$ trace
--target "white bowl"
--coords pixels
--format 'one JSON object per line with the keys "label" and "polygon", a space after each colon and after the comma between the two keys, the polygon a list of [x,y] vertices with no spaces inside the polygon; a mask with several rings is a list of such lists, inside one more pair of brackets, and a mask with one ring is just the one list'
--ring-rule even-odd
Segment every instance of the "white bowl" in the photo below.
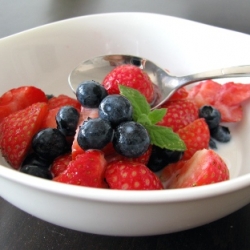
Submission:
{"label": "white bowl", "polygon": [[[73,95],[68,85],[67,79],[69,72],[83,60],[99,55],[120,53],[138,55],[152,60],[178,75],[188,74],[210,69],[250,63],[250,50],[246,49],[250,43],[250,36],[243,34],[168,16],[142,13],[114,13],[80,17],[47,25],[23,32],[0,40],[0,92],[2,93],[13,87],[24,85],[34,85],[40,87],[47,93],[59,94],[63,93]],[[62,184],[38,178],[23,174],[10,168],[2,158],[0,161],[0,195],[5,199],[19,208],[41,219],[64,227],[85,232],[108,235],[132,236],[153,235],[175,232],[199,226],[214,221],[235,211],[250,202],[250,155],[248,151],[250,140],[248,130],[250,123],[250,104],[246,103],[244,107],[244,119],[241,123],[231,126],[233,139],[231,143],[220,146],[219,154],[225,159],[230,169],[231,180],[221,183],[200,187],[173,190],[155,191],[123,191],[98,189]],[[250,79],[237,79],[239,83]]]}

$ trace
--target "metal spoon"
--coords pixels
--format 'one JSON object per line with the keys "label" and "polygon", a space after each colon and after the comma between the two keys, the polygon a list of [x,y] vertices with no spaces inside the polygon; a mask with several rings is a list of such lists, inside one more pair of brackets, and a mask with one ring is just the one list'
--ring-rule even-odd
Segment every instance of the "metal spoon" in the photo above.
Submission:
{"label": "metal spoon", "polygon": [[213,79],[235,77],[243,77],[250,76],[250,65],[237,66],[233,67],[219,69],[180,77],[170,75],[169,73],[154,63],[146,59],[135,56],[129,55],[107,55],[103,56],[100,56],[84,61],[73,70],[68,77],[68,81],[71,88],[74,93],[80,83],[86,80],[94,80],[101,83],[105,76],[115,67],[119,65],[126,64],[132,64],[137,66],[141,68],[148,74],[152,81],[157,87],[158,91],[156,92],[160,93],[151,105],[151,108],[154,109],[158,107],[171,97],[178,89],[186,85],[196,82],[209,79]]}

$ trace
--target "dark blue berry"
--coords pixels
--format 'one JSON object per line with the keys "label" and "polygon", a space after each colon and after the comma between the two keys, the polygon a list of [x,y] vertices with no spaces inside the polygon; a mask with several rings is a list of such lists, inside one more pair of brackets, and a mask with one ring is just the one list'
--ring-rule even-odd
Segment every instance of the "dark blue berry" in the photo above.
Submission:
{"label": "dark blue berry", "polygon": [[108,94],[106,90],[102,85],[95,81],[85,81],[79,85],[76,91],[76,95],[77,99],[81,104],[83,106],[89,108],[97,108],[102,100],[103,100]]}
{"label": "dark blue berry", "polygon": [[210,133],[211,137],[220,142],[229,142],[231,138],[230,130],[226,127],[220,125],[215,128],[211,130],[210,129]]}
{"label": "dark blue berry", "polygon": [[53,161],[51,161],[47,159],[40,158],[37,154],[33,153],[32,153],[28,155],[27,156],[24,160],[22,164],[22,166],[27,165],[33,165],[37,166],[41,168],[47,168],[47,170],[50,166],[52,162]]}
{"label": "dark blue berry", "polygon": [[142,62],[141,58],[136,57],[132,57],[131,60],[131,62],[130,63],[138,67],[140,67],[142,63]]}
{"label": "dark blue berry", "polygon": [[204,118],[210,130],[218,126],[221,121],[221,115],[219,111],[215,108],[211,106],[207,105],[205,105],[199,109],[199,116],[200,118]]}
{"label": "dark blue berry", "polygon": [[65,136],[73,136],[75,133],[79,119],[80,115],[77,109],[71,106],[65,106],[61,108],[56,115],[56,117],[57,129],[61,131]]}
{"label": "dark blue berry", "polygon": [[28,174],[34,176],[42,178],[51,180],[52,179],[52,175],[48,169],[39,167],[40,166],[34,165],[25,165],[20,168],[20,172]]}
{"label": "dark blue berry", "polygon": [[54,95],[52,94],[46,94],[46,97],[48,100],[54,97]]}
{"label": "dark blue berry", "polygon": [[130,121],[122,123],[116,127],[113,140],[113,145],[115,150],[122,155],[126,157],[133,158],[138,157],[144,153],[148,148],[150,144],[150,138],[146,129],[140,124],[133,121]]}
{"label": "dark blue berry", "polygon": [[209,143],[209,147],[212,149],[217,149],[217,146],[215,141],[211,138],[210,137]]}
{"label": "dark blue berry", "polygon": [[90,119],[86,121],[80,126],[78,135],[77,136],[77,141],[80,147],[85,150],[90,149],[101,149],[106,146],[109,142],[111,142],[113,135],[113,130],[109,122],[106,121],[100,118],[93,118],[95,119]]}
{"label": "dark blue berry", "polygon": [[158,147],[158,146],[153,145],[152,148],[152,152],[147,165],[149,169],[150,169],[154,172],[160,171],[162,169],[169,164],[172,163],[179,161],[182,157],[183,155],[183,151],[174,151],[167,149]]}
{"label": "dark blue berry", "polygon": [[128,99],[121,95],[114,94],[116,95],[109,95],[103,99],[99,106],[99,116],[103,119],[109,121],[114,128],[116,126],[123,122],[132,120],[133,109],[131,104]]}
{"label": "dark blue berry", "polygon": [[51,128],[46,128],[37,133],[34,137],[32,141],[32,147],[35,153],[41,158],[46,159],[50,161],[52,161],[57,157],[65,153],[70,149],[68,144],[66,138],[59,130]]}

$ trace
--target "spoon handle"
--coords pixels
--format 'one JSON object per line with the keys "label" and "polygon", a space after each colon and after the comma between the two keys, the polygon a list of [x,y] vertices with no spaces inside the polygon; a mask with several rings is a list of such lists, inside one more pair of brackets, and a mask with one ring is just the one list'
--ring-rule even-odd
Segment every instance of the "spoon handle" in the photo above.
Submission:
{"label": "spoon handle", "polygon": [[222,78],[237,77],[245,77],[250,76],[250,65],[241,65],[243,66],[238,66],[226,68],[222,68],[220,69],[203,72],[185,76],[179,77],[179,84],[178,88],[189,84],[194,82],[203,81],[201,80],[216,79]]}

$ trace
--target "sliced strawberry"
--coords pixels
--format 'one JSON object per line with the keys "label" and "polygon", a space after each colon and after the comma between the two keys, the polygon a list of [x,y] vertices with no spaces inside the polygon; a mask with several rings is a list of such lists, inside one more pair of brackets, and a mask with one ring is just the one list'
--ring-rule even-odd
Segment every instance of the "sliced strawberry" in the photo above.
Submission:
{"label": "sliced strawberry", "polygon": [[203,149],[196,152],[189,160],[185,161],[181,161],[170,165],[163,169],[160,179],[165,182],[166,188],[182,188],[200,186],[224,181],[229,179],[229,171],[225,163],[219,155],[212,150]]}
{"label": "sliced strawberry", "polygon": [[203,118],[200,118],[191,123],[177,132],[182,140],[185,142],[187,148],[183,155],[182,160],[186,160],[192,157],[195,152],[201,149],[207,149],[209,146],[210,134],[208,126]]}
{"label": "sliced strawberry", "polygon": [[193,87],[189,92],[188,98],[194,101],[198,107],[202,107],[200,106],[211,104],[209,105],[214,105],[216,98],[217,93],[220,92],[221,88],[221,86],[220,84],[216,82],[211,80],[209,80],[201,82]]}
{"label": "sliced strawberry", "polygon": [[120,160],[124,161],[128,161],[132,162],[141,163],[145,165],[147,165],[148,162],[151,155],[152,149],[152,145],[150,145],[148,149],[145,153],[138,157],[134,158],[128,158],[117,153],[113,147],[113,144],[111,143],[107,145],[109,150],[108,151],[106,147],[101,151],[103,151],[105,155],[105,159],[106,159],[108,163],[110,163],[114,161],[120,161]]}
{"label": "sliced strawberry", "polygon": [[77,156],[76,159],[71,161],[65,171],[53,179],[55,181],[70,184],[90,187],[103,188],[107,186],[104,180],[104,173],[106,166],[106,162],[102,152],[97,150],[89,150],[84,153]]}
{"label": "sliced strawberry", "polygon": [[[79,126],[86,120],[89,118],[95,118],[99,116],[98,109],[96,108],[89,108],[81,107],[80,117],[78,122]],[[74,137],[74,138],[72,146],[72,159],[75,159],[78,154],[81,154],[85,152],[79,145],[77,141],[77,137],[79,128],[77,128],[76,133]]]}
{"label": "sliced strawberry", "polygon": [[48,107],[47,103],[35,103],[35,104],[11,114],[4,118],[0,126],[0,146],[2,155],[12,167],[16,169],[19,168],[22,162],[30,149],[32,139],[35,134],[40,130],[43,119],[47,116],[48,112]]}
{"label": "sliced strawberry", "polygon": [[35,103],[40,102],[47,102],[47,98],[45,94],[42,90],[37,88],[33,86],[23,86],[21,87],[15,88],[8,91],[3,94],[0,98],[0,123],[3,119],[3,118],[14,112],[25,108]]}
{"label": "sliced strawberry", "polygon": [[65,106],[68,105],[75,107],[76,109],[80,111],[81,107],[81,105],[77,100],[66,95],[63,95],[63,94],[56,97],[52,97],[48,102],[49,106],[49,109],[52,109]]}
{"label": "sliced strawberry", "polygon": [[142,93],[146,98],[149,103],[151,103],[154,99],[154,87],[148,75],[138,67],[131,65],[122,65],[113,69],[104,79],[102,84],[108,92],[110,94],[119,94],[119,90],[118,86],[119,84],[136,89]]}
{"label": "sliced strawberry", "polygon": [[173,130],[175,132],[189,124],[198,118],[198,109],[196,105],[191,101],[184,99],[183,100],[169,101],[162,105],[163,108],[167,108],[167,112],[162,121],[158,122],[157,125],[165,126],[167,127],[171,127]]}
{"label": "sliced strawberry", "polygon": [[110,163],[107,168],[105,172],[105,178],[108,184],[111,189],[134,190],[158,190],[163,188],[159,178],[150,170],[143,164],[129,161],[115,161]]}
{"label": "sliced strawberry", "polygon": [[51,109],[50,109],[47,116],[44,120],[42,124],[42,128],[57,128],[56,118],[55,120],[56,115],[60,109],[60,107],[57,108]]}
{"label": "sliced strawberry", "polygon": [[228,106],[233,106],[242,104],[242,103],[250,98],[250,84],[243,84],[231,82],[229,82],[222,85],[221,84],[221,89],[219,94],[217,95],[220,102]]}
{"label": "sliced strawberry", "polygon": [[218,109],[221,113],[221,118],[223,122],[237,122],[242,120],[243,114],[241,104],[250,98],[250,84],[237,84],[233,82],[229,82],[222,85],[218,83],[211,80],[209,80],[200,83],[192,88],[189,92],[188,98],[194,101],[199,108],[204,105],[211,105]]}
{"label": "sliced strawberry", "polygon": [[187,98],[189,93],[188,92],[185,87],[183,87],[179,89],[170,97],[169,101],[173,101]]}
{"label": "sliced strawberry", "polygon": [[55,159],[52,164],[51,168],[51,172],[53,175],[55,177],[59,175],[66,170],[68,165],[72,159],[71,153],[66,153],[68,154],[65,154]]}
{"label": "sliced strawberry", "polygon": [[219,102],[216,102],[213,106],[219,110],[221,114],[221,118],[222,122],[239,122],[242,120],[243,116],[243,110],[241,105],[230,106],[223,104]]}

